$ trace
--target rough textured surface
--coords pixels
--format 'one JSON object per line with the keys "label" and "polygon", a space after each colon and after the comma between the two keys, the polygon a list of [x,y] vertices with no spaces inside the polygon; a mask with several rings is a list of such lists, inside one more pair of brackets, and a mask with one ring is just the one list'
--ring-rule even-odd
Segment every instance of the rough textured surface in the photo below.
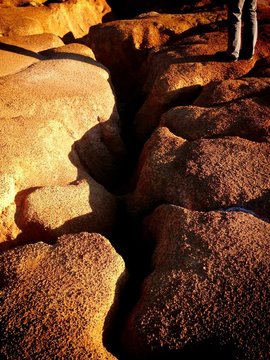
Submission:
{"label": "rough textured surface", "polygon": [[173,134],[165,127],[160,127],[152,136],[145,146],[140,158],[138,169],[138,179],[135,191],[128,199],[130,211],[135,213],[148,211],[158,205],[164,203],[169,203],[182,206],[192,210],[214,210],[231,206],[238,206],[247,207],[256,211],[265,216],[269,216],[270,204],[270,145],[266,143],[258,143],[235,137],[229,137],[213,139],[205,139],[189,142]]}
{"label": "rough textured surface", "polygon": [[253,140],[260,141],[270,140],[270,82],[268,82],[268,95],[257,97],[250,99],[243,99],[220,106],[205,108],[193,106],[177,107],[170,110],[166,113],[162,115],[162,119],[161,124],[169,128],[175,135],[180,136],[188,140],[221,136],[237,136]]}
{"label": "rough textured surface", "polygon": [[0,37],[0,56],[1,60],[0,65],[0,76],[11,74],[19,71],[44,58],[42,55],[38,54],[40,52],[52,48],[60,47],[65,44],[56,35],[50,34],[42,34],[40,35],[18,36],[10,36],[8,37],[4,36]]}
{"label": "rough textured surface", "polygon": [[38,189],[27,196],[22,206],[21,218],[19,222],[21,223],[24,233],[28,233],[28,237],[36,238],[34,237],[43,232],[44,238],[57,237],[64,234],[73,233],[78,233],[83,231],[90,232],[95,232],[107,235],[111,234],[115,222],[116,210],[116,199],[100,185],[93,180],[89,178],[88,181],[85,180],[73,185],[63,186],[46,187]]}
{"label": "rough textured surface", "polygon": [[[20,72],[0,78],[0,107],[1,111],[0,144],[1,148],[0,159],[0,188],[6,188],[6,183],[14,183],[15,193],[26,189],[38,186],[65,185],[77,179],[86,178],[84,166],[87,162],[87,170],[100,181],[107,182],[117,176],[119,154],[123,151],[123,146],[120,136],[119,117],[115,106],[115,99],[109,81],[109,74],[104,67],[90,58],[85,56],[78,55],[78,57],[41,61]],[[9,204],[13,210],[0,208],[4,212],[1,216],[1,240],[17,237],[18,229],[14,232],[14,213],[15,209],[14,198]],[[19,207],[22,196],[18,196],[16,202]],[[12,196],[7,196],[10,201]]]}
{"label": "rough textured surface", "polygon": [[130,352],[133,359],[199,359],[203,358],[214,359],[267,359],[270,352],[269,340],[269,282],[270,260],[269,255],[270,225],[249,214],[238,212],[215,212],[203,213],[193,212],[174,206],[160,206],[146,221],[148,236],[151,235],[156,246],[152,259],[152,271],[143,284],[141,296],[128,321],[124,337],[124,343]]}
{"label": "rough textured surface", "polygon": [[71,0],[62,2],[50,4],[46,6],[35,7],[29,6],[24,7],[0,8],[0,34],[5,36],[16,35],[27,35],[47,33],[52,33],[58,36],[62,37],[68,34],[76,38],[82,37],[88,33],[89,27],[102,22],[103,16],[110,12],[110,8],[105,0],[91,0],[87,1],[83,0]]}
{"label": "rough textured surface", "polygon": [[[113,80],[121,97],[126,99],[128,95],[133,96],[134,92],[138,92],[143,84],[146,75],[144,69],[141,68],[152,48],[163,45],[170,41],[175,41],[181,34],[190,29],[201,25],[219,21],[226,17],[225,12],[178,14],[161,14],[153,12],[154,13],[144,14],[135,19],[129,20],[115,21],[95,26],[90,29],[89,37],[84,40],[93,50],[98,60],[107,66],[111,71]],[[128,81],[122,76],[123,72],[128,74]]]}
{"label": "rough textured surface", "polygon": [[124,270],[124,262],[111,246],[107,239],[97,234],[82,233],[78,235],[67,235],[60,238],[56,244],[52,246],[41,243],[29,245],[12,250],[0,255],[1,288],[0,293],[1,302],[0,323],[1,334],[0,351],[1,357],[12,359],[51,359],[55,358],[76,359],[90,358],[97,359],[115,359],[103,346],[103,334],[105,321],[117,295],[117,283]]}
{"label": "rough textured surface", "polygon": [[[262,95],[266,95],[270,93],[270,78],[264,78],[246,77],[248,78],[236,79],[231,79],[223,81],[215,81],[211,82],[204,87],[199,95],[193,103],[193,105],[205,107],[209,107],[217,105],[221,105],[244,98],[253,97],[258,97]],[[245,111],[242,112],[245,114]]]}
{"label": "rough textured surface", "polygon": [[[120,142],[119,133],[118,117],[113,92],[108,82],[109,78],[108,72],[100,65],[89,58],[89,60],[84,62],[73,60],[50,60],[37,63],[19,73],[1,78],[0,83],[1,133],[6,136],[1,136],[1,170],[13,174],[18,190],[27,187],[59,184],[63,184],[75,180],[80,166],[73,145],[94,127],[101,128],[102,137],[96,138],[96,142],[107,142],[111,150],[116,142]],[[114,135],[114,141],[113,145],[111,139]],[[120,149],[115,147],[115,153]],[[98,157],[97,153],[92,157]]]}
{"label": "rough textured surface", "polygon": [[[243,76],[250,72],[259,56],[266,56],[270,53],[269,40],[266,42],[262,41],[258,43],[256,55],[253,60],[240,61],[236,63],[218,61],[214,54],[218,51],[226,49],[227,39],[226,32],[214,31],[184,38],[177,44],[153,53],[148,60],[148,64],[149,74],[144,86],[144,90],[146,94],[146,99],[135,119],[135,130],[138,138],[145,139],[154,129],[159,123],[161,114],[170,108],[173,103],[184,104],[190,103],[198,94],[200,87],[205,85],[212,81],[228,79],[235,79]],[[268,30],[267,26],[262,32]]]}

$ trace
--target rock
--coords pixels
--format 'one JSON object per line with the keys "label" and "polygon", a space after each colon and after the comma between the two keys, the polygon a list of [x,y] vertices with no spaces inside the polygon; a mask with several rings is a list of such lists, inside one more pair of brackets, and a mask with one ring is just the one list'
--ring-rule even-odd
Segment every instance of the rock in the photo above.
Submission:
{"label": "rock", "polygon": [[170,47],[152,53],[148,60],[148,76],[144,86],[144,90],[146,94],[146,100],[137,114],[135,121],[134,128],[138,138],[142,140],[147,138],[159,123],[161,114],[174,105],[186,105],[192,103],[198,95],[201,87],[213,81],[229,79],[236,79],[242,77],[250,72],[258,58],[267,56],[270,52],[269,42],[258,42],[256,57],[252,60],[240,61],[236,63],[218,61],[213,54],[226,48],[227,38],[226,32],[215,31],[187,37]]}
{"label": "rock", "polygon": [[82,37],[88,33],[90,27],[101,22],[103,17],[111,11],[111,10],[105,0],[91,0],[87,1],[83,0],[69,0],[58,3],[52,3],[47,6],[43,6],[35,7],[31,6],[6,8],[0,8],[0,34],[5,36],[20,35],[29,35],[47,33],[52,33],[58,36],[63,37],[71,33],[74,39]]}
{"label": "rock", "polygon": [[195,140],[201,138],[205,138],[229,136],[237,136],[249,139],[255,141],[263,141],[270,140],[270,109],[269,105],[270,101],[270,82],[268,82],[268,95],[261,97],[255,97],[251,99],[243,99],[224,104],[224,105],[207,108],[193,106],[177,107],[170,110],[162,116],[161,125],[169,128],[171,132],[188,140]]}
{"label": "rock", "polygon": [[256,76],[270,78],[270,56],[268,57],[267,57],[258,62],[254,68],[251,73],[252,76]]}
{"label": "rock", "polygon": [[[120,176],[114,165],[119,159],[119,153],[124,149],[120,137],[119,119],[115,104],[115,99],[109,81],[109,74],[103,66],[91,59],[84,57],[84,61],[60,59],[41,61],[18,73],[0,78],[0,107],[1,111],[0,144],[1,149],[0,158],[0,174],[11,176],[15,185],[16,199],[16,207],[14,207],[15,198],[10,204],[14,211],[18,212],[26,190],[37,187],[44,186],[67,185],[75,180],[87,177],[86,170],[99,181],[112,182],[114,178]],[[90,149],[86,153],[88,158],[84,161],[84,153],[75,149],[86,147],[88,143]],[[14,214],[9,213],[8,223],[14,223]],[[102,169],[95,168],[95,163],[100,163],[102,158]],[[7,236],[14,239],[17,235],[17,231]],[[84,169],[84,162],[88,165],[88,169]]]}
{"label": "rock", "polygon": [[0,65],[0,76],[11,74],[19,71],[44,58],[39,52],[52,48],[60,47],[64,45],[61,39],[55,35],[51,34],[43,34],[39,35],[19,36],[10,36],[8,37],[4,36],[0,37],[0,56],[1,60]]}
{"label": "rock", "polygon": [[[118,92],[120,97],[134,96],[135,93],[140,91],[146,76],[145,69],[141,68],[146,60],[150,50],[155,47],[163,45],[178,38],[181,34],[190,29],[205,24],[213,23],[222,20],[226,16],[225,12],[220,11],[212,13],[210,12],[201,13],[179,14],[169,14],[149,13],[135,19],[109,22],[91,27],[89,35],[85,38],[84,42],[92,48],[98,60],[110,69],[114,83]],[[123,73],[129,76],[123,77]]]}
{"label": "rock", "polygon": [[[193,105],[204,107],[210,107],[227,103],[244,98],[255,97],[268,94],[270,91],[270,79],[264,78],[246,77],[248,78],[236,79],[231,79],[223,81],[215,81],[210,83],[203,87],[202,91],[193,103]],[[242,112],[245,114],[245,111]]]}
{"label": "rock", "polygon": [[236,206],[245,207],[269,218],[270,202],[270,168],[269,164],[270,154],[270,143],[258,143],[235,137],[231,137],[212,139],[202,139],[190,142],[174,135],[165,127],[160,127],[152,136],[146,144],[141,155],[137,171],[138,177],[135,191],[127,199],[130,211],[134,214],[145,213],[160,204],[167,203],[178,205],[193,210],[207,211]]}
{"label": "rock", "polygon": [[[93,128],[100,128],[105,146],[107,141],[110,149],[112,148],[111,139],[106,135],[112,127],[114,135],[119,137],[120,130],[113,92],[108,82],[109,78],[108,72],[99,64],[90,59],[86,62],[65,59],[63,60],[49,60],[37,63],[20,73],[0,78],[1,93],[0,97],[1,119],[1,132],[6,135],[1,137],[1,143],[3,150],[1,154],[1,168],[16,174],[16,168],[21,168],[23,175],[16,177],[17,188],[21,189],[26,187],[65,184],[76,179],[78,170],[81,166],[78,161],[76,151],[71,147]],[[102,142],[101,137],[96,139],[96,142]],[[93,154],[93,157],[98,157],[98,154]],[[116,148],[115,153],[120,149]],[[39,172],[42,166],[42,173]]]}
{"label": "rock", "polygon": [[104,188],[90,178],[75,184],[64,186],[53,186],[40,188],[34,191],[26,197],[22,205],[21,220],[17,219],[23,229],[25,237],[40,238],[43,236],[45,240],[52,238],[56,238],[64,234],[85,232],[97,232],[106,235],[111,234],[115,223],[116,209],[116,199]]}
{"label": "rock", "polygon": [[52,48],[49,49],[41,52],[41,54],[47,57],[52,58],[71,58],[83,61],[84,60],[88,60],[84,58],[90,58],[96,61],[93,51],[88,47],[82,44],[76,43],[72,43],[63,46]]}
{"label": "rock", "polygon": [[77,235],[68,235],[61,237],[55,245],[48,245],[40,242],[33,245],[29,245],[10,250],[0,255],[1,290],[0,295],[1,301],[0,324],[0,351],[1,357],[12,359],[51,358],[80,359],[84,358],[103,359],[116,359],[105,348],[103,342],[104,330],[106,331],[109,313],[118,295],[119,280],[125,269],[124,262],[105,238],[98,234],[81,233]]}
{"label": "rock", "polygon": [[269,328],[269,269],[270,260],[269,255],[270,225],[252,215],[240,212],[212,212],[206,213],[190,211],[176,206],[164,205],[156,209],[146,222],[147,239],[156,243],[152,261],[152,270],[144,282],[139,299],[128,320],[124,333],[124,344],[134,359],[218,359],[267,359],[270,350],[268,338]]}

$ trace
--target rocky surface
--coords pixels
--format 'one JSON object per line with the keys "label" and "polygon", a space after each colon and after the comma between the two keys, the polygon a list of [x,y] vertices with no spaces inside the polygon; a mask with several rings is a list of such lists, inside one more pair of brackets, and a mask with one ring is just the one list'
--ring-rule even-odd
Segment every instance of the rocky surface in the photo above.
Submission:
{"label": "rocky surface", "polygon": [[0,293],[1,303],[0,326],[1,331],[0,354],[1,358],[18,359],[27,359],[34,358],[45,359],[58,357],[67,359],[72,358],[115,359],[106,349],[103,344],[104,330],[106,319],[114,303],[114,299],[119,289],[120,279],[124,271],[124,262],[111,245],[107,239],[98,234],[81,233],[76,235],[66,235],[58,239],[57,244],[52,246],[40,242],[36,244],[8,251],[0,256],[1,289]]}
{"label": "rocky surface", "polygon": [[[135,131],[139,139],[143,139],[147,138],[159,123],[161,114],[176,103],[185,104],[194,100],[202,87],[212,81],[228,79],[236,79],[244,76],[250,72],[259,56],[264,56],[270,53],[270,47],[263,42],[258,44],[258,51],[256,57],[252,60],[240,61],[236,63],[224,62],[218,60],[215,56],[216,52],[226,49],[227,36],[226,33],[219,31],[210,32],[186,37],[175,45],[153,53],[148,60],[148,67],[149,71],[147,79],[144,86],[144,91],[146,94],[146,99],[136,116],[135,123]],[[268,25],[263,31],[269,31]]]}
{"label": "rocky surface", "polygon": [[214,210],[234,206],[246,207],[254,210],[265,216],[269,216],[270,195],[270,184],[269,180],[270,170],[269,162],[270,156],[270,144],[253,142],[237,137],[229,137],[213,139],[202,139],[188,142],[182,138],[171,133],[167,127],[160,127],[152,136],[145,146],[140,158],[138,169],[138,179],[135,191],[129,198],[130,211],[135,213],[148,211],[158,205],[164,203],[175,204],[193,210]]}
{"label": "rocky surface", "polygon": [[[16,237],[10,217],[10,213],[6,214],[7,205],[12,207],[14,216],[14,200],[20,208],[21,196],[15,198],[15,194],[33,187],[57,185],[65,185],[75,180],[86,177],[85,168],[100,181],[106,183],[109,175],[111,183],[117,174],[119,165],[115,165],[124,150],[120,135],[119,117],[116,109],[114,95],[109,82],[109,75],[107,70],[88,56],[67,52],[64,58],[44,59],[16,73],[1,77],[0,82],[1,93],[0,97],[1,119],[0,142],[1,146],[0,163],[0,179],[1,185],[9,195],[1,205],[1,211],[5,214],[0,222],[0,228],[2,229],[1,240],[5,240],[7,236],[12,238]],[[12,201],[7,204],[7,198]]]}
{"label": "rocky surface", "polygon": [[[142,15],[134,19],[111,22],[97,25],[91,28],[89,35],[84,40],[94,51],[98,60],[104,64],[110,69],[114,83],[118,91],[120,97],[127,99],[128,96],[134,97],[134,93],[138,93],[142,86],[146,75],[144,64],[149,54],[150,50],[156,47],[163,46],[167,43],[176,40],[185,32],[198,26],[217,22],[223,20],[226,16],[224,11],[218,11],[216,12],[190,13],[188,14],[161,14],[154,12]],[[122,76],[123,72],[128,75],[128,81]]]}
{"label": "rocky surface", "polygon": [[205,108],[195,106],[177,107],[170,110],[166,113],[162,115],[162,119],[161,124],[168,127],[173,133],[188,140],[195,140],[201,138],[208,138],[220,136],[237,136],[257,141],[269,141],[270,131],[270,91],[269,82],[266,89],[267,94],[263,96],[243,99],[229,103],[220,106]]}
{"label": "rocky surface", "polygon": [[26,197],[22,205],[21,218],[17,220],[26,235],[34,237],[43,235],[45,242],[51,238],[55,238],[61,235],[71,233],[77,233],[81,231],[91,232],[95,232],[108,235],[111,234],[115,223],[116,210],[117,206],[115,197],[104,188],[92,179],[89,178],[78,183],[64,186],[53,186],[40,188],[34,191]]}
{"label": "rocky surface", "polygon": [[[134,19],[118,20],[92,26],[108,19],[110,8],[102,1],[31,2],[2,0],[0,15],[0,66],[0,357],[10,359],[86,358],[101,359],[184,359],[263,360],[269,358],[269,295],[269,291],[270,151],[269,134],[270,122],[270,75],[269,71],[270,45],[269,7],[265,0],[259,0],[259,39],[253,60],[233,63],[219,61],[214,53],[227,47],[224,7],[217,10],[213,1],[118,1],[117,6],[140,15]],[[128,282],[121,287],[121,276],[125,267],[129,273]],[[115,1],[108,2],[116,10]]]}
{"label": "rocky surface", "polygon": [[178,358],[189,359],[209,358],[236,359],[267,359],[270,350],[268,338],[269,326],[269,269],[270,264],[269,253],[270,225],[249,214],[234,212],[215,212],[203,213],[191,211],[171,205],[165,205],[156,209],[146,222],[147,239],[152,237],[155,247],[152,259],[152,271],[143,284],[140,298],[128,320],[124,337],[125,343],[133,359],[157,359],[161,358],[174,359]]}
{"label": "rocky surface", "polygon": [[[70,39],[79,38],[87,34],[90,26],[92,26],[101,22],[103,17],[111,11],[111,10],[105,0],[91,0],[87,1],[83,0],[77,0],[75,1],[70,0],[57,3],[52,3],[46,6],[36,6],[12,7],[0,7],[0,34],[3,36],[43,34],[44,33],[52,33],[60,37],[69,36]],[[39,0],[33,0],[33,5],[38,5],[43,2]]]}

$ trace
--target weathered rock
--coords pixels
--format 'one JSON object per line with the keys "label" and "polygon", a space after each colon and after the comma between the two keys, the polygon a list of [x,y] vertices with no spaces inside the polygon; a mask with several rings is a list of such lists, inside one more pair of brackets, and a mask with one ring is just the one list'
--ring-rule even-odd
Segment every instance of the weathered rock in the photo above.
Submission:
{"label": "weathered rock", "polygon": [[100,185],[90,178],[75,184],[64,186],[58,186],[44,187],[36,190],[27,196],[22,206],[21,219],[16,221],[22,225],[20,226],[24,231],[24,235],[26,238],[28,233],[33,238],[42,236],[46,239],[55,238],[64,234],[85,232],[96,232],[105,235],[110,235],[115,224],[116,208],[116,199]]}
{"label": "weathered rock", "polygon": [[52,48],[60,47],[64,45],[61,39],[55,35],[51,34],[43,34],[39,35],[19,36],[10,36],[8,37],[4,36],[0,37],[0,56],[1,60],[0,65],[0,76],[11,74],[19,71],[44,58],[42,55],[38,54],[40,52]]}
{"label": "weathered rock", "polygon": [[144,282],[141,295],[128,320],[124,336],[124,344],[135,359],[202,359],[266,359],[270,351],[268,338],[269,330],[269,312],[270,308],[269,283],[270,260],[269,255],[270,225],[249,214],[238,212],[211,212],[207,213],[193,212],[174,206],[159,206],[147,220],[146,227],[148,235],[156,245],[152,260],[152,272]]}
{"label": "weathered rock", "polygon": [[108,14],[111,10],[105,0],[91,0],[87,1],[83,0],[69,0],[64,2],[50,4],[47,6],[42,6],[36,7],[28,6],[24,7],[0,8],[0,34],[5,36],[18,35],[29,35],[47,33],[52,33],[58,36],[62,37],[72,32],[73,38],[79,38],[87,34],[90,26],[92,26],[101,22],[104,15]]}
{"label": "weathered rock", "polygon": [[257,97],[250,99],[244,99],[219,106],[208,108],[199,107],[195,106],[177,107],[170,110],[162,116],[161,125],[169,128],[171,132],[188,140],[195,140],[201,138],[206,138],[228,136],[237,136],[249,139],[255,141],[263,141],[270,140],[270,80],[268,83],[268,95]]}
{"label": "weathered rock", "polygon": [[[110,69],[114,83],[120,95],[126,99],[127,95],[131,96],[138,92],[143,84],[146,75],[144,69],[140,69],[152,48],[166,44],[169,41],[174,41],[183,33],[188,30],[197,26],[216,22],[222,20],[226,16],[224,12],[219,11],[213,13],[209,12],[203,13],[177,14],[178,15],[153,13],[145,14],[135,19],[129,20],[115,21],[91,27],[89,35],[84,41],[92,48],[98,60]],[[128,77],[122,75],[128,73]]]}
{"label": "weathered rock", "polygon": [[[74,59],[80,61],[87,60],[88,57],[93,58],[91,59],[96,60],[93,51],[88,47],[82,44],[76,43],[71,43],[66,45],[48,49],[41,52],[41,54],[47,57],[52,58],[67,58]],[[80,55],[79,57],[77,56]]]}
{"label": "weathered rock", "polygon": [[270,56],[268,57],[267,57],[258,62],[254,68],[251,73],[252,76],[256,76],[270,78]]}
{"label": "weathered rock", "polygon": [[2,358],[17,359],[51,359],[55,358],[76,359],[90,358],[97,359],[114,359],[113,355],[106,350],[103,344],[104,328],[106,331],[105,321],[117,295],[118,287],[117,283],[124,271],[124,262],[105,238],[98,234],[81,233],[77,235],[67,235],[60,238],[56,244],[52,246],[42,243],[20,247],[3,253],[0,257],[1,288],[0,293],[1,302],[0,323],[0,353]]}
{"label": "weathered rock", "polygon": [[243,76],[250,72],[259,56],[267,56],[270,52],[269,42],[258,42],[257,51],[256,55],[253,60],[240,61],[236,63],[218,61],[214,54],[218,51],[226,49],[227,43],[227,34],[222,32],[218,31],[187,37],[182,40],[176,45],[167,48],[163,48],[160,52],[155,52],[149,57],[148,64],[149,74],[144,87],[146,95],[146,100],[135,118],[135,131],[139,139],[145,139],[155,128],[159,123],[161,114],[163,113],[175,104],[183,105],[191,103],[197,95],[201,87],[212,81],[228,79],[235,79]]}
{"label": "weathered rock", "polygon": [[[82,163],[84,159],[84,153],[75,149],[89,145],[86,162],[90,173],[96,175],[97,180],[102,182],[101,174],[105,183],[113,180],[114,174],[118,176],[117,170],[114,165],[123,146],[120,137],[119,119],[115,105],[115,99],[109,83],[109,74],[101,65],[89,58],[84,57],[84,62],[76,60],[60,59],[41,61],[18,73],[0,78],[0,107],[1,111],[0,142],[1,149],[0,158],[0,174],[15,184],[15,193],[29,188],[43,186],[65,185],[77,179],[82,179],[86,176]],[[95,164],[102,161],[102,169],[95,168]],[[16,201],[19,207],[21,196]],[[4,222],[11,223],[10,218]],[[10,238],[16,235],[10,233]],[[9,206],[14,206],[13,201]]]}
{"label": "weathered rock", "polygon": [[227,103],[244,98],[259,96],[268,94],[270,91],[270,78],[262,78],[246,77],[248,78],[236,79],[231,79],[223,81],[215,81],[210,83],[203,87],[202,91],[193,103],[193,105],[204,107],[209,107],[213,106]]}
{"label": "weathered rock", "polygon": [[166,127],[160,127],[152,136],[146,144],[140,158],[138,169],[138,179],[135,191],[128,199],[130,211],[134,213],[146,212],[163,203],[179,205],[192,210],[213,210],[235,206],[245,207],[269,217],[270,203],[270,143],[258,143],[235,137],[211,139],[205,139],[189,142],[172,134]]}

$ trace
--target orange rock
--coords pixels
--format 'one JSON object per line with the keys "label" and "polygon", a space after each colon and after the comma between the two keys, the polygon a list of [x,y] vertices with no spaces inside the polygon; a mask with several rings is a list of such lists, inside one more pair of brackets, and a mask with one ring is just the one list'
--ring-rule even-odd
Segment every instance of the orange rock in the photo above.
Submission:
{"label": "orange rock", "polygon": [[[247,78],[229,80],[212,82],[203,87],[202,91],[193,103],[193,105],[204,107],[210,107],[227,103],[244,98],[253,97],[257,97],[268,94],[270,91],[270,79],[264,78],[247,77]],[[245,111],[242,112],[245,114]]]}
{"label": "orange rock", "polygon": [[101,22],[103,17],[111,11],[111,10],[105,0],[92,0],[88,1],[82,0],[70,0],[62,2],[50,4],[46,6],[33,7],[33,6],[5,8],[0,8],[0,33],[5,36],[18,35],[29,35],[47,33],[52,33],[58,36],[62,37],[70,33],[76,38],[82,37],[88,33],[89,27]]}
{"label": "orange rock", "polygon": [[147,138],[159,123],[161,115],[175,103],[182,104],[187,104],[193,101],[201,87],[212,81],[240,78],[250,72],[259,56],[266,56],[270,54],[270,49],[269,42],[262,41],[258,43],[256,57],[252,60],[244,61],[240,61],[236,63],[219,61],[214,55],[217,51],[226,49],[227,43],[227,34],[220,32],[211,32],[198,35],[187,37],[170,47],[162,49],[153,53],[148,60],[148,66],[149,74],[144,86],[144,90],[146,94],[146,100],[136,116],[134,128],[139,139],[143,139]]}
{"label": "orange rock", "polygon": [[1,329],[0,340],[0,351],[2,357],[18,359],[41,358],[84,359],[88,358],[99,359],[116,359],[104,347],[103,340],[108,324],[104,325],[111,308],[118,294],[119,281],[125,269],[124,262],[105,238],[98,234],[81,233],[77,235],[68,235],[61,237],[55,245],[48,245],[40,242],[33,245],[29,245],[10,250],[0,255],[1,290],[0,295],[1,301],[0,324]]}
{"label": "orange rock", "polygon": [[39,52],[52,48],[60,47],[64,45],[61,39],[55,35],[51,34],[43,34],[39,35],[19,36],[10,36],[8,37],[4,36],[0,37],[0,56],[1,60],[0,65],[0,76],[11,74],[19,71],[45,58],[39,54]]}
{"label": "orange rock", "polygon": [[124,345],[133,359],[200,359],[264,359],[268,357],[270,346],[268,339],[269,327],[269,282],[270,260],[269,255],[270,225],[249,214],[241,212],[212,212],[206,213],[189,211],[176,206],[164,205],[156,209],[146,222],[147,239],[154,242],[155,248],[152,260],[152,270],[144,282],[139,300],[128,320],[124,333]]}
{"label": "orange rock", "polygon": [[[131,96],[135,92],[140,90],[146,76],[145,71],[141,67],[144,63],[151,49],[155,47],[163,45],[178,38],[181,34],[190,29],[200,25],[207,24],[221,20],[226,16],[224,12],[221,11],[212,13],[210,12],[203,13],[177,14],[178,15],[153,13],[145,14],[135,19],[129,20],[115,21],[91,27],[89,35],[84,41],[92,48],[98,60],[110,69],[114,83],[119,92],[120,96],[124,97]],[[128,75],[128,81],[126,76],[123,77],[123,73]]]}
{"label": "orange rock", "polygon": [[[87,177],[84,166],[84,161],[92,175],[96,175],[97,181],[113,182],[114,177],[113,172],[117,178],[119,165],[115,168],[119,154],[123,149],[120,133],[119,117],[116,109],[114,95],[109,82],[109,75],[107,71],[102,65],[87,57],[82,56],[75,59],[56,59],[37,62],[21,72],[0,78],[0,87],[1,91],[0,100],[1,117],[0,122],[0,189],[2,176],[9,178],[8,182],[13,183],[15,188],[12,199],[8,196],[9,205],[5,199],[5,206],[11,206],[14,211],[18,213],[22,199],[29,188],[44,186],[66,185],[73,181]],[[16,197],[16,207],[14,207],[14,194],[21,194]],[[17,231],[7,237],[13,238],[17,236]],[[102,162],[102,168],[95,167]],[[8,181],[5,179],[3,189]],[[88,151],[82,152],[88,146]],[[11,219],[9,210],[9,224]]]}
{"label": "orange rock", "polygon": [[269,164],[270,154],[270,143],[258,143],[235,137],[231,137],[212,139],[205,139],[189,142],[172,134],[166,127],[160,127],[152,136],[146,144],[140,158],[138,169],[138,179],[135,191],[128,199],[130,211],[134,213],[144,213],[163,203],[169,203],[182,206],[189,209],[206,211],[235,206],[247,207],[269,218],[270,204],[270,168]]}
{"label": "orange rock", "polygon": [[228,136],[237,136],[249,139],[255,141],[263,141],[270,140],[270,110],[269,106],[270,98],[270,80],[268,83],[268,95],[235,101],[219,106],[207,108],[199,107],[195,106],[177,107],[170,110],[162,116],[161,125],[169,128],[171,132],[188,140],[195,140],[201,138],[206,138]]}
{"label": "orange rock", "polygon": [[64,186],[51,186],[40,188],[34,191],[26,197],[22,205],[21,215],[17,222],[24,231],[24,236],[30,238],[41,238],[42,235],[45,239],[55,238],[64,234],[85,232],[97,232],[106,235],[110,235],[113,229],[115,223],[116,209],[116,199],[103,187],[92,179],[90,178],[75,184]]}

